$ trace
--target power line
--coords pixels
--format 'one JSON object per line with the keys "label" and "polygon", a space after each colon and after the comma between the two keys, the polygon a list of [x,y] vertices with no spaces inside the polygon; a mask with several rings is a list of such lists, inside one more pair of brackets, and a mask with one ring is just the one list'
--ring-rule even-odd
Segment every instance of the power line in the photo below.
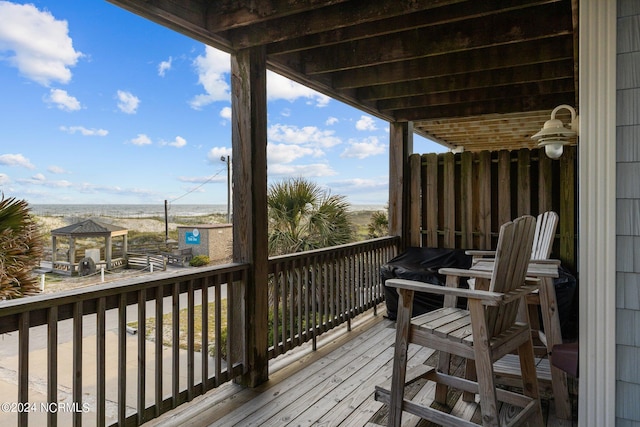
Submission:
{"label": "power line", "polygon": [[187,192],[182,195],[171,200],[169,200],[169,203],[172,203],[192,193],[211,181],[226,169],[222,169],[218,171],[218,172],[211,176],[206,180],[196,187]]}

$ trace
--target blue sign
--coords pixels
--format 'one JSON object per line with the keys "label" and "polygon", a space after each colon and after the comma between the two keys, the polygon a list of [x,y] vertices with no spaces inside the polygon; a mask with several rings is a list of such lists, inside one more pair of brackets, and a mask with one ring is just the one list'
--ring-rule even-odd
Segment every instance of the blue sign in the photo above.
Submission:
{"label": "blue sign", "polygon": [[185,233],[185,243],[188,244],[199,245],[200,243],[200,234],[198,229],[194,229],[193,231]]}

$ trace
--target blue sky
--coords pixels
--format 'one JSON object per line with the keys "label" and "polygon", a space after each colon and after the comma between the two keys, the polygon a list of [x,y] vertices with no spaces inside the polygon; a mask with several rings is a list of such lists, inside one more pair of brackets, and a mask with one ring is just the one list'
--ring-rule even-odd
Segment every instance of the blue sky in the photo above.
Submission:
{"label": "blue sky", "polygon": [[[228,55],[101,0],[49,0],[26,2],[0,0],[0,183],[4,196],[24,199],[31,203],[157,204],[165,201],[189,204],[226,204],[226,165],[219,158],[231,154],[229,59]],[[388,195],[388,123],[269,72],[268,77],[268,182],[302,176],[346,197],[353,204],[386,204]],[[418,153],[443,152],[446,148],[416,136],[413,147]]]}

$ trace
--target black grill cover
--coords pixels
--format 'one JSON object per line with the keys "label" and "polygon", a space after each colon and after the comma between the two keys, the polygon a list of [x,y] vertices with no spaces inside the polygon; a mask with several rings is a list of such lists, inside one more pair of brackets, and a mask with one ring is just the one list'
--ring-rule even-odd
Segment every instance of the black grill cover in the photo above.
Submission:
{"label": "black grill cover", "polygon": [[[468,269],[471,265],[471,256],[465,254],[465,250],[460,249],[427,248],[421,247],[411,247],[394,258],[380,268],[381,279],[383,283],[389,279],[396,278],[412,280],[444,286],[446,281],[446,277],[438,273],[439,268],[459,268]],[[413,317],[443,307],[443,296],[428,293],[416,292],[414,297],[413,310]],[[397,314],[398,296],[396,289],[384,286],[387,310],[387,314],[390,319],[395,319]],[[458,299],[458,306],[466,309],[466,300]],[[466,279],[461,278],[460,287],[467,287]]]}

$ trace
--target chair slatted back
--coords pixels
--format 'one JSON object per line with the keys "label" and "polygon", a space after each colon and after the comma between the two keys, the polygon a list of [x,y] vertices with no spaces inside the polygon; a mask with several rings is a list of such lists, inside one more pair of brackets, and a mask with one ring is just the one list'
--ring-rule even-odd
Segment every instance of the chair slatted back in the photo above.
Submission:
{"label": "chair slatted back", "polygon": [[536,227],[531,256],[531,260],[540,260],[549,259],[554,241],[555,233],[559,219],[558,214],[552,211],[548,211],[541,214],[537,217]]}
{"label": "chair slatted back", "polygon": [[[527,270],[531,255],[536,223],[536,219],[528,215],[517,218],[512,222],[504,223],[500,230],[496,252],[494,268],[489,288],[490,291],[505,293],[512,291],[524,285]],[[490,337],[500,334],[514,324],[517,314],[520,301],[516,300],[511,303],[496,307],[489,307],[487,311],[487,329]]]}

